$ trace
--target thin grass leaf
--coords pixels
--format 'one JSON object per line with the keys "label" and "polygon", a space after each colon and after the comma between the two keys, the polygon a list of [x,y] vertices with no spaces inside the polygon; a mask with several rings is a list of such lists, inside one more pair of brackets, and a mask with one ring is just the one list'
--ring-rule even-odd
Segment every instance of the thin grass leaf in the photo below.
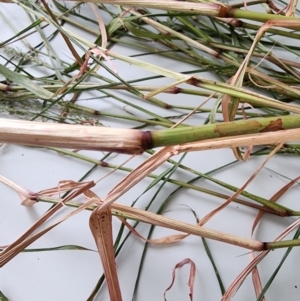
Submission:
{"label": "thin grass leaf", "polygon": [[[55,247],[41,248],[35,248],[25,249],[21,252],[27,253],[36,252],[42,252],[59,251],[69,250],[82,251],[90,251],[95,252],[97,251],[87,248],[77,245],[64,245],[62,246]],[[0,251],[3,251],[4,248],[0,248]]]}
{"label": "thin grass leaf", "polygon": [[[40,25],[43,21],[44,20],[41,19],[37,20],[30,25],[24,29],[20,31],[14,36],[13,36],[10,38],[0,43],[0,47],[1,45],[3,48],[3,46],[8,44],[14,39],[25,33],[29,30],[36,27],[36,26]],[[0,2],[2,2],[1,0]]]}
{"label": "thin grass leaf", "polygon": [[224,295],[225,291],[226,291],[220,275],[220,273],[216,265],[210,250],[205,238],[201,238],[205,249],[205,251],[212,265],[218,282],[220,289],[222,295]]}
{"label": "thin grass leaf", "polygon": [[6,67],[0,64],[0,74],[2,75],[11,81],[21,86],[39,97],[43,99],[52,99],[54,96],[54,94],[36,84],[31,80],[20,74],[16,73],[12,71]]}

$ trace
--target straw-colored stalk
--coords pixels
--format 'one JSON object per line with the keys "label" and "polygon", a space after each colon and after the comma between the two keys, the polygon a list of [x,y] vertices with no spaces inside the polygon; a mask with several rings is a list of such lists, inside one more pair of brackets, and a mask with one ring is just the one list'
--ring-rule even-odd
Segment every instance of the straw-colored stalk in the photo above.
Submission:
{"label": "straw-colored stalk", "polygon": [[[130,219],[178,231],[188,234],[190,234],[234,245],[251,250],[259,251],[266,250],[270,250],[278,248],[285,248],[291,246],[300,246],[300,241],[289,240],[280,242],[263,242],[253,239],[245,238],[224,232],[211,229],[205,227],[184,222],[151,212],[120,204],[115,202],[111,206],[111,214],[121,218]],[[103,202],[100,198],[90,197],[88,202],[93,205],[85,206],[85,209],[93,210],[96,209],[93,214],[100,213],[94,204],[95,203]],[[56,204],[61,204],[62,200],[51,197],[46,197],[42,195],[36,197],[36,201],[48,202]],[[77,207],[81,204],[71,201],[69,201],[64,204],[74,207]]]}
{"label": "straw-colored stalk", "polygon": [[[12,120],[0,119],[0,141],[3,143],[9,143],[43,147],[57,147],[75,149],[110,151],[119,153],[140,154],[145,150],[162,146],[175,145],[217,138],[213,143],[218,146],[213,148],[234,147],[224,143],[224,137],[237,137],[232,140],[235,146],[258,145],[265,144],[284,143],[297,140],[300,136],[300,119],[298,115],[286,116],[245,120],[204,125],[197,127],[189,127],[174,129],[151,131],[144,131],[128,129],[117,129],[101,127],[94,127],[78,125],[70,125]],[[189,143],[185,151],[199,150]],[[214,147],[211,145],[205,149]]]}

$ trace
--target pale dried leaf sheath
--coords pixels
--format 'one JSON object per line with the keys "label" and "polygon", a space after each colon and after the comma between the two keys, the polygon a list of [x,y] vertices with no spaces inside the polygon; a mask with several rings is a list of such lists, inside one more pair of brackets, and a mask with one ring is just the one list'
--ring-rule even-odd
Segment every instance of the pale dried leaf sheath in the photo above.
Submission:
{"label": "pale dried leaf sheath", "polygon": [[120,290],[115,259],[114,252],[113,244],[113,240],[112,225],[111,226],[112,219],[110,207],[109,207],[99,212],[95,210],[92,213],[90,219],[90,228],[95,240],[101,259],[108,288],[111,301],[122,301],[121,291]]}
{"label": "pale dried leaf sheath", "polygon": [[141,138],[149,133],[136,130],[124,129],[116,129],[78,125],[68,125],[49,123],[33,122],[14,120],[0,119],[0,141],[8,143],[19,144],[42,147],[49,146],[74,149],[97,150],[136,154],[141,154],[145,149],[141,142],[146,140]]}

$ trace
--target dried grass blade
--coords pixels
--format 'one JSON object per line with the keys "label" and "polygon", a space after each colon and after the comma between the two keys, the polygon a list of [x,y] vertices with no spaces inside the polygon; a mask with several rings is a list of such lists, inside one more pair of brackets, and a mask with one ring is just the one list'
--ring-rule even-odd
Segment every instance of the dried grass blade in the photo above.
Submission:
{"label": "dried grass blade", "polygon": [[121,301],[122,299],[118,278],[116,264],[115,260],[113,242],[112,223],[112,217],[110,207],[108,207],[100,211],[96,209],[92,212],[89,223],[91,231],[94,237],[102,263],[111,301]]}
{"label": "dried grass blade", "polygon": [[172,147],[165,147],[157,152],[146,160],[131,172],[119,183],[115,187],[108,195],[102,204],[100,205],[99,210],[101,210],[107,207],[117,200],[118,198],[138,183],[149,174],[172,156]]}
{"label": "dried grass blade", "polygon": [[[282,144],[278,144],[276,148],[274,148],[272,152],[268,155],[264,161],[255,172],[242,187],[231,196],[227,201],[211,212],[204,217],[199,223],[199,225],[203,225],[221,210],[231,203],[233,199],[237,197],[248,185],[256,176],[259,172],[265,165],[270,159],[282,146]],[[259,296],[262,290],[262,287],[258,271],[256,267],[254,267],[252,274],[253,283],[255,288],[256,296]],[[251,256],[254,256],[252,252]],[[253,257],[251,258],[254,259]]]}
{"label": "dried grass blade", "polygon": [[[267,22],[262,26],[260,28],[257,32],[254,40],[250,49],[248,53],[238,70],[232,81],[232,85],[237,85],[239,88],[242,84],[245,72],[251,57],[254,51],[257,44],[265,32],[270,28],[274,26],[280,26],[288,28],[292,28],[299,29],[300,27],[300,22],[296,20],[271,20]],[[236,106],[236,102],[232,103],[234,107],[232,111],[228,110],[229,105],[230,101],[229,96],[225,96],[226,98],[226,105],[224,109],[226,109],[226,114],[224,114],[224,118],[227,118],[224,120],[230,120],[233,116],[229,114],[234,113],[234,112],[237,107]]]}
{"label": "dried grass blade", "polygon": [[65,203],[79,195],[94,186],[94,182],[89,182],[83,187],[82,187],[70,194],[63,200],[48,211],[37,221],[23,234],[16,240],[2,251],[0,253],[0,268],[9,261],[19,253],[25,248],[37,239],[49,231],[67,218],[73,215],[78,212],[82,211],[95,202],[94,200],[77,208],[76,210],[69,214],[58,222],[44,230],[34,235],[33,234],[38,228],[59,210],[63,207]]}
{"label": "dried grass blade", "polygon": [[67,219],[84,210],[90,206],[94,204],[94,200],[91,201],[86,203],[82,205],[75,210],[68,214],[64,217],[52,225],[41,231],[33,235],[31,234],[35,231],[28,232],[34,227],[32,227],[24,234],[13,243],[5,248],[1,253],[0,251],[0,267],[4,266],[7,263],[26,248],[28,246],[39,238],[41,237],[55,227]]}
{"label": "dried grass blade", "polygon": [[232,202],[235,198],[239,196],[242,191],[248,186],[248,184],[252,182],[252,181],[265,165],[282,146],[282,144],[279,144],[271,151],[263,162],[250,178],[247,180],[245,184],[232,195],[229,199],[214,210],[212,211],[203,218],[200,220],[199,225],[201,226],[205,224],[207,222],[215,215],[221,210],[223,209]]}
{"label": "dried grass blade", "polygon": [[229,301],[238,289],[245,279],[257,265],[267,254],[270,251],[264,251],[259,254],[259,255],[255,257],[255,259],[250,262],[250,263],[238,276],[229,287],[223,296],[221,300],[222,301]]}
{"label": "dried grass blade", "polygon": [[[70,51],[74,57],[77,63],[81,66],[83,65],[83,62],[81,58],[77,52],[73,45],[66,34],[62,31],[60,31],[60,33],[62,36]],[[52,11],[47,4],[45,0],[41,0],[47,12],[53,21],[57,24],[59,24],[55,16],[52,12]]]}
{"label": "dried grass blade", "polygon": [[175,279],[175,277],[176,269],[180,268],[185,265],[188,264],[190,264],[190,274],[188,284],[190,291],[189,296],[191,301],[193,301],[193,293],[195,277],[196,269],[195,263],[191,260],[191,259],[187,258],[176,264],[174,270],[173,268],[172,276],[172,280],[170,286],[165,290],[164,295],[164,300],[167,301],[166,296],[167,291],[171,289],[174,283]]}
{"label": "dried grass blade", "polygon": [[105,25],[105,24],[97,9],[97,6],[95,4],[91,3],[89,3],[89,5],[91,8],[96,17],[99,27],[101,35],[101,47],[106,48],[107,46],[107,41],[108,39],[106,30]]}
{"label": "dried grass blade", "polygon": [[290,17],[294,17],[295,12],[297,8],[298,0],[290,0],[288,4],[286,9],[286,13],[285,15]]}
{"label": "dried grass blade", "polygon": [[[270,198],[270,201],[273,202],[277,202],[278,199],[289,189],[300,179],[300,175],[299,177],[297,177],[293,180],[292,180],[284,186],[276,193]],[[259,211],[257,215],[253,224],[251,233],[253,234],[254,231],[259,221],[265,212],[266,211]],[[263,207],[265,207],[264,205]]]}
{"label": "dried grass blade", "polygon": [[37,194],[39,196],[52,196],[57,194],[59,195],[60,193],[69,191],[77,189],[86,189],[87,185],[89,185],[94,182],[78,182],[70,180],[61,180],[56,187],[51,188],[39,191]]}
{"label": "dried grass blade", "polygon": [[[262,285],[261,280],[257,266],[255,266],[252,272],[252,281],[254,288],[256,297],[257,299],[260,295],[263,289]],[[255,257],[253,252],[251,252],[251,259],[253,260]],[[260,300],[265,301],[266,301],[265,297],[264,297]]]}

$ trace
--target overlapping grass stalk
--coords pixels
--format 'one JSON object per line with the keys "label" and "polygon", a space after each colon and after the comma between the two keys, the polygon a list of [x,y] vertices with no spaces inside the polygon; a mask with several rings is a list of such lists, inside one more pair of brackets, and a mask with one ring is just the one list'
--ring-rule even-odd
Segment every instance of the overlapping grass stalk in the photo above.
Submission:
{"label": "overlapping grass stalk", "polygon": [[[42,147],[46,146],[51,147],[77,148],[81,149],[107,151],[119,153],[136,154],[140,154],[147,150],[158,147],[181,144],[216,138],[230,137],[235,136],[243,136],[249,134],[274,132],[278,131],[278,135],[265,135],[264,140],[270,144],[282,142],[289,142],[295,140],[299,137],[300,115],[296,114],[297,115],[269,117],[238,121],[204,125],[197,127],[186,127],[182,128],[153,131],[147,131],[124,129],[118,129],[99,127],[89,127],[77,125],[70,125],[48,124],[45,123],[9,120],[4,119],[0,120],[0,133],[2,142]],[[242,139],[244,146],[249,144]],[[295,129],[295,131],[285,131],[290,129]],[[253,141],[253,145],[260,144]],[[251,136],[250,141],[256,136]],[[259,138],[260,134],[255,137]]]}
{"label": "overlapping grass stalk", "polygon": [[[203,241],[206,252],[216,274],[223,300],[229,300],[250,272],[253,276],[253,284],[257,299],[261,301],[274,278],[275,272],[263,288],[257,267],[270,250],[290,247],[278,270],[293,247],[299,246],[298,233],[290,240],[282,240],[299,226],[299,220],[294,220],[272,241],[267,242],[207,228],[206,223],[232,202],[255,209],[257,213],[252,229],[252,234],[265,213],[272,214],[278,218],[300,216],[299,210],[276,203],[299,179],[290,180],[269,199],[247,191],[247,187],[270,159],[276,154],[288,153],[299,156],[300,125],[299,88],[300,79],[299,48],[297,44],[300,37],[300,18],[297,11],[297,1],[292,0],[286,6],[270,1],[259,1],[233,3],[164,0],[118,1],[110,0],[65,1],[1,0],[8,5],[17,5],[26,12],[29,22],[26,28],[15,30],[16,24],[11,24],[4,14],[0,16],[16,33],[0,42],[1,59],[0,74],[3,78],[0,84],[0,142],[44,148],[94,164],[94,168],[112,168],[112,172],[127,172],[126,176],[104,197],[100,197],[91,190],[97,185],[94,181],[84,182],[85,174],[79,182],[63,181],[56,187],[35,193],[0,175],[0,181],[18,192],[25,206],[36,205],[40,202],[51,203],[52,207],[18,239],[1,250],[0,265],[3,266],[32,243],[68,218],[84,210],[91,210],[90,227],[100,255],[111,300],[122,300],[115,258],[121,251],[131,233],[142,239],[134,228],[141,222],[182,232],[162,239],[152,239],[150,229],[145,245],[144,255],[149,243],[176,243],[191,234],[261,252],[256,257],[252,252],[250,263],[229,287],[225,288],[207,242]],[[222,169],[232,170],[232,164],[207,172],[183,165],[181,161],[189,152],[231,147],[236,158],[246,160],[259,155],[268,155],[247,182],[240,188],[224,182],[210,174]],[[225,201],[204,216],[199,208],[191,208],[198,225],[165,217],[161,215],[173,196],[181,189],[191,189]],[[118,203],[119,198],[146,177],[152,178],[152,182],[141,195],[152,189],[157,189],[145,210],[127,206]],[[133,168],[105,162],[113,153],[136,154],[146,153],[148,157],[140,165]],[[160,205],[157,213],[148,211],[167,182],[177,186]],[[75,209],[47,229],[39,229],[46,221],[65,205]],[[128,79],[126,74],[115,67],[115,62],[147,72],[147,76]],[[52,40],[61,37],[69,52],[70,61],[65,61],[52,46]],[[85,102],[92,92],[98,100],[110,101],[121,113],[101,106],[94,107]],[[143,58],[148,55],[172,60],[174,68],[166,68],[158,63],[149,63]],[[120,219],[122,223],[116,242],[112,238],[112,215]],[[105,151],[104,157],[100,161],[82,154],[80,150]],[[141,54],[130,56],[112,49],[116,45],[138,50]],[[202,185],[201,178],[233,193],[224,193]],[[194,177],[189,180],[172,179],[179,169]],[[144,258],[143,254],[132,299],[135,300]],[[39,45],[31,45],[27,39],[33,34],[38,34],[40,41]],[[178,61],[188,64],[188,71],[175,71]],[[102,277],[88,299],[92,301],[103,283]],[[77,29],[94,35],[94,41],[76,33]],[[93,17],[79,11],[89,4]],[[191,270],[190,297],[193,298],[193,279],[195,271]],[[160,79],[167,80],[169,84],[155,84],[151,81]],[[88,202],[78,203],[73,200],[82,195]],[[122,234],[125,226],[131,231],[124,240]],[[159,167],[166,167],[160,175],[152,172]],[[46,76],[36,75],[32,66],[42,71]],[[162,94],[169,94],[168,102],[160,100]],[[21,50],[14,45],[20,41],[25,45]],[[182,158],[177,162],[171,157],[179,154]],[[111,121],[118,123],[118,127],[111,127]],[[51,34],[47,37],[45,29],[51,29]],[[16,118],[4,118],[8,113]],[[127,220],[136,221],[133,227]],[[193,96],[197,103],[188,101]],[[257,144],[262,148],[252,150]],[[289,39],[282,43],[282,37]],[[190,116],[196,123],[190,123]],[[180,102],[172,102],[179,97]],[[59,197],[63,191],[67,195]]]}

